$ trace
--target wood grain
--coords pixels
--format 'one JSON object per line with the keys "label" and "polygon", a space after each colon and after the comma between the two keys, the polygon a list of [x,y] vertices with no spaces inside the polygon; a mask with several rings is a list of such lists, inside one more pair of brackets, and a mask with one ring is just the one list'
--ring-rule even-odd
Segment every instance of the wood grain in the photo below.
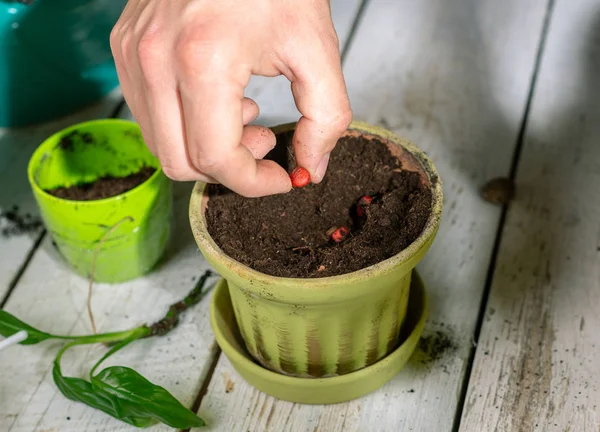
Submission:
{"label": "wood grain", "polygon": [[[427,151],[438,168],[445,186],[445,213],[438,237],[427,257],[419,266],[430,296],[430,316],[423,345],[437,346],[433,353],[418,352],[396,378],[377,392],[350,403],[328,406],[303,406],[275,400],[249,387],[234,371],[226,358],[221,356],[207,394],[201,405],[200,413],[211,421],[210,430],[221,431],[407,431],[452,431],[472,342],[472,338],[501,210],[479,198],[479,188],[490,178],[507,174],[523,114],[546,6],[546,1],[482,1],[468,0],[449,2],[442,0],[396,1],[372,0],[369,4],[344,64],[344,68],[355,118],[385,126],[405,136]],[[234,391],[226,392],[226,380],[232,380]]]}
{"label": "wood grain", "polygon": [[558,0],[555,5],[535,93],[516,181],[517,195],[509,210],[461,424],[461,431],[596,431],[600,429],[599,406],[600,346],[600,231],[600,124],[597,120],[600,113],[600,5],[594,0],[578,1]]}

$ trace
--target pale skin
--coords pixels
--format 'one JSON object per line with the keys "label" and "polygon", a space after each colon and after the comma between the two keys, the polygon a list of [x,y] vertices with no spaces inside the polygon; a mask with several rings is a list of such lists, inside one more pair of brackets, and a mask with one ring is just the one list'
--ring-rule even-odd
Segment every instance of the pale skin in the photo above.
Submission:
{"label": "pale skin", "polygon": [[296,105],[301,115],[294,138],[296,162],[310,172],[312,183],[320,183],[325,175],[330,154],[339,138],[351,123],[352,115],[342,71],[337,36],[332,23],[328,0],[130,0],[111,34],[111,45],[124,97],[140,127],[147,146],[159,159],[165,174],[174,180],[220,183],[243,196],[256,197],[288,192],[292,187],[288,173],[276,163],[261,159],[275,146],[275,137],[269,129],[251,124],[260,113],[257,104],[243,95],[252,75],[273,76],[284,75],[289,80]]}

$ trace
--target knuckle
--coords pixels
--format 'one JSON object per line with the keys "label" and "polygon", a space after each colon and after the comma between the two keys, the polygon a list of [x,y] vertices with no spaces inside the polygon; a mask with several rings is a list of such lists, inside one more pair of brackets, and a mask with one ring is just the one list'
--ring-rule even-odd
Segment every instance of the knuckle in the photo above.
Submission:
{"label": "knuckle", "polygon": [[181,173],[181,170],[177,169],[176,167],[165,165],[161,166],[163,172],[166,176],[172,180],[177,181],[181,181],[185,180]]}
{"label": "knuckle", "polygon": [[142,68],[153,67],[157,58],[160,53],[159,41],[159,37],[155,34],[150,34],[146,33],[140,37],[136,47],[136,52]]}
{"label": "knuckle", "polygon": [[120,47],[121,56],[126,64],[130,64],[133,57],[132,39],[132,35],[128,32],[121,33],[120,39],[118,43]]}
{"label": "knuckle", "polygon": [[176,60],[180,66],[186,69],[194,68],[200,63],[204,63],[207,56],[206,51],[206,44],[199,40],[187,38],[184,38],[176,42],[175,50]]}
{"label": "knuckle", "polygon": [[350,125],[352,121],[353,115],[351,108],[346,108],[337,116],[333,119],[330,123],[334,131],[340,135],[346,131]]}
{"label": "knuckle", "polygon": [[190,37],[186,37],[179,40],[175,46],[175,58],[177,63],[183,72],[190,71],[196,71],[200,66],[203,70],[210,71],[225,71],[227,64],[227,57],[231,50],[223,46],[224,42],[217,42],[213,41],[209,38],[205,38],[203,32]]}
{"label": "knuckle", "polygon": [[197,159],[194,163],[194,167],[199,171],[205,174],[210,174],[214,173],[218,171],[221,165],[221,161],[219,159],[212,157],[202,157]]}
{"label": "knuckle", "polygon": [[109,40],[111,49],[114,55],[116,52],[120,47],[120,28],[118,24],[112,28],[112,29],[110,33]]}
{"label": "knuckle", "polygon": [[324,37],[322,37],[320,41],[322,47],[324,51],[330,55],[338,57],[340,51],[339,44],[339,40],[336,32],[332,28],[332,31],[327,33]]}
{"label": "knuckle", "polygon": [[161,53],[162,49],[161,35],[156,32],[147,32],[141,36],[136,45],[136,53],[144,80],[151,90],[160,82],[160,78],[164,73],[164,69],[162,66],[162,62],[163,54]]}

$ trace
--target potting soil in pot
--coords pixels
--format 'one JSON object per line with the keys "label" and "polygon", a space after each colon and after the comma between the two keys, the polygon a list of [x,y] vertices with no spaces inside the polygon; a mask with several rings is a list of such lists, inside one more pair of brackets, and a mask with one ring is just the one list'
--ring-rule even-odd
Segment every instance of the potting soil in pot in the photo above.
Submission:
{"label": "potting soil in pot", "polygon": [[102,177],[95,181],[90,183],[80,184],[68,187],[59,187],[45,191],[50,194],[59,198],[71,200],[84,201],[96,200],[108,198],[122,194],[132,189],[146,181],[156,170],[151,167],[144,167],[139,171],[124,177],[116,177],[108,176]]}
{"label": "potting soil in pot", "polygon": [[[302,189],[295,189],[286,194],[252,199],[242,197],[219,185],[209,185],[210,198],[206,214],[208,231],[219,247],[232,258],[258,271],[275,276],[301,278],[312,278],[339,275],[362,269],[391,257],[409,246],[421,233],[431,212],[432,197],[430,189],[423,184],[418,173],[402,170],[400,162],[382,142],[359,137],[345,137],[340,139],[331,156],[327,174],[319,185],[310,184]],[[277,137],[277,147],[266,157],[277,162],[290,172],[295,166],[290,132]],[[340,243],[332,240],[332,231],[342,226],[349,227],[349,233]],[[374,198],[368,206],[356,206],[363,195]]]}

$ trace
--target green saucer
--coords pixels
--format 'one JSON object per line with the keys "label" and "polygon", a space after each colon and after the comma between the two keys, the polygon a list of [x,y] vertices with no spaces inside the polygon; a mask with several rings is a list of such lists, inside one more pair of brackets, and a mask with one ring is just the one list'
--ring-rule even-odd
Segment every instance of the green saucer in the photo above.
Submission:
{"label": "green saucer", "polygon": [[331,404],[345,402],[365,395],[379,388],[392,379],[404,366],[414,351],[422,332],[427,314],[427,298],[422,280],[415,270],[412,277],[407,315],[401,335],[403,341],[396,350],[376,363],[357,371],[335,377],[319,378],[299,378],[282,375],[264,368],[255,362],[248,353],[237,326],[230,299],[227,282],[224,278],[218,282],[211,302],[210,315],[211,325],[217,342],[238,373],[250,384],[259,390],[278,399],[305,404]]}

